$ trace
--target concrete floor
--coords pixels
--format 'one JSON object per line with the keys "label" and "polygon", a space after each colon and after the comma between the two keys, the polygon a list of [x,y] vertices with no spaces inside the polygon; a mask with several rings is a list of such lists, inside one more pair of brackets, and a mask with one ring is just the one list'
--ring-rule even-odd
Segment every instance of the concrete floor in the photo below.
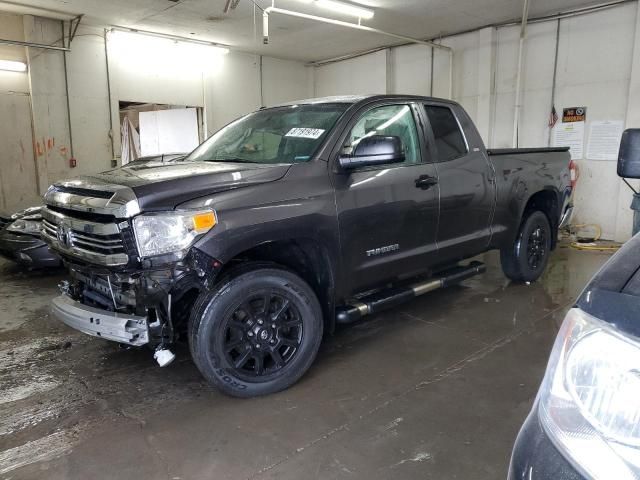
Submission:
{"label": "concrete floor", "polygon": [[166,369],[157,368],[148,350],[120,350],[117,345],[75,332],[49,316],[47,305],[62,274],[25,273],[8,263],[0,263],[0,478],[13,479],[255,479],[346,478],[505,479],[512,443],[536,393],[558,325],[571,302],[608,255],[561,248],[555,252],[544,279],[532,285],[510,285],[501,274],[495,253],[486,255],[488,272],[459,286],[435,292],[355,326],[344,328],[325,342],[313,368],[294,388],[271,397],[248,400],[229,399],[204,383],[183,347],[176,362]]}

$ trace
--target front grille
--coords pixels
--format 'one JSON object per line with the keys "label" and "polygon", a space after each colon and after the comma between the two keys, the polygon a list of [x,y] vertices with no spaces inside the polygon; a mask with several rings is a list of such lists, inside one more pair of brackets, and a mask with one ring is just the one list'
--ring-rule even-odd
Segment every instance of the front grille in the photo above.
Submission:
{"label": "front grille", "polygon": [[112,215],[78,210],[48,205],[47,208],[51,211],[59,213],[65,216],[71,217],[91,222],[102,223],[112,223],[115,221],[115,217]]}
{"label": "front grille", "polygon": [[[85,251],[103,255],[126,254],[122,239],[121,234],[95,234],[76,230],[71,228],[64,232],[67,237],[65,240],[69,247],[76,247]],[[58,236],[59,228],[57,225],[47,220],[43,220],[43,226],[45,233],[54,238],[61,240]]]}
{"label": "front grille", "polygon": [[55,249],[64,254],[85,259],[92,263],[110,266],[128,264],[129,256],[123,240],[123,233],[115,223],[96,223],[65,215],[48,208],[42,210],[43,221],[41,230],[43,239]]}
{"label": "front grille", "polygon": [[10,223],[11,223],[11,219],[3,217],[0,217],[0,230],[4,228]]}
{"label": "front grille", "polygon": [[42,227],[43,227],[42,233],[53,238],[57,238],[57,225],[56,225],[49,221],[43,219],[42,223]]}
{"label": "front grille", "polygon": [[62,182],[49,188],[44,197],[45,205],[41,212],[43,217],[42,238],[55,250],[68,260],[80,259],[88,263],[106,266],[125,266],[130,264],[130,260],[137,258],[137,249],[131,241],[132,235],[129,219],[141,212],[136,196],[130,188],[117,185],[105,185],[95,189],[91,179],[85,180],[81,178],[72,182]]}

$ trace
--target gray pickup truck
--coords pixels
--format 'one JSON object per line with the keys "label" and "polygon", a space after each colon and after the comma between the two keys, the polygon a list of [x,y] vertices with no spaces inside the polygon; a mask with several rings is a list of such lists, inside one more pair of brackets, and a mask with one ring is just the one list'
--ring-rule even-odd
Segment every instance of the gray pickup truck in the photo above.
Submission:
{"label": "gray pickup truck", "polygon": [[205,378],[227,394],[246,397],[271,393],[289,387],[303,375],[316,356],[323,334],[365,315],[485,271],[480,261],[463,265],[459,262],[492,249],[500,249],[504,273],[514,281],[534,281],[542,274],[557,238],[558,227],[570,214],[572,189],[567,148],[487,150],[466,111],[454,102],[427,97],[383,95],[313,99],[263,109],[247,115],[221,129],[180,162],[132,165],[51,185],[45,196],[42,236],[63,259],[71,277],[53,303],[53,311],[64,323],[85,333],[130,345],[151,347],[161,365],[172,360],[171,345],[185,338],[189,343],[193,360]]}

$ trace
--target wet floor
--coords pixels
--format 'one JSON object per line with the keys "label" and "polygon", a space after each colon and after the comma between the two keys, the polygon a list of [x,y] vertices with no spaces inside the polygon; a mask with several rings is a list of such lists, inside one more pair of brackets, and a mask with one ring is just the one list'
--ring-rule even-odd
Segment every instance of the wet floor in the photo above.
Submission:
{"label": "wet floor", "polygon": [[542,281],[529,285],[511,285],[501,274],[496,253],[486,254],[487,273],[446,290],[433,292],[410,303],[339,331],[326,340],[313,367],[294,388],[265,398],[242,400],[225,397],[203,382],[184,347],[178,351],[178,360],[166,369],[157,368],[148,350],[121,350],[115,344],[80,334],[59,323],[48,314],[48,301],[57,294],[56,285],[64,273],[26,273],[8,263],[0,262],[0,479],[256,479],[342,478],[505,479],[513,440],[533,401],[559,322],[588,280],[609,257],[605,254],[561,248],[557,250]]}

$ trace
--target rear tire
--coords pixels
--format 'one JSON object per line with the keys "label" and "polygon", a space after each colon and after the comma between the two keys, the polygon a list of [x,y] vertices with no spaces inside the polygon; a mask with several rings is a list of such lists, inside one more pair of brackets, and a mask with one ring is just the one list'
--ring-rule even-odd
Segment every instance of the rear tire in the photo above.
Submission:
{"label": "rear tire", "polygon": [[537,280],[543,273],[547,265],[551,248],[551,227],[547,217],[543,212],[535,210],[529,213],[523,221],[515,241],[509,248],[501,250],[501,263],[504,274],[511,280],[521,282],[532,282]]}
{"label": "rear tire", "polygon": [[294,384],[308,370],[317,354],[323,334],[323,321],[321,307],[315,294],[309,285],[292,272],[276,267],[258,268],[226,277],[213,291],[203,293],[196,303],[189,325],[189,343],[195,364],[206,379],[226,394],[237,397],[251,397],[278,392]]}

